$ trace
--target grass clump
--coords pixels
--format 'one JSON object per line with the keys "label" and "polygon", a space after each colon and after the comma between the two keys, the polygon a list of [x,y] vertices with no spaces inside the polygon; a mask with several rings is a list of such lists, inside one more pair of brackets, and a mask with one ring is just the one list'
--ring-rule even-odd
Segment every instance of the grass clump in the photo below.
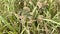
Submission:
{"label": "grass clump", "polygon": [[60,33],[59,29],[60,31],[60,0],[0,0],[0,34],[59,34]]}

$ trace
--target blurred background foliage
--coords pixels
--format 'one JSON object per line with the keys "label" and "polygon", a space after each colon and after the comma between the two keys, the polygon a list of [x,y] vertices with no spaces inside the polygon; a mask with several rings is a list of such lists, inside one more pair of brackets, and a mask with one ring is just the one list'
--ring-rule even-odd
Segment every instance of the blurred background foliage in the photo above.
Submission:
{"label": "blurred background foliage", "polygon": [[60,32],[60,0],[0,0],[0,34],[59,34]]}

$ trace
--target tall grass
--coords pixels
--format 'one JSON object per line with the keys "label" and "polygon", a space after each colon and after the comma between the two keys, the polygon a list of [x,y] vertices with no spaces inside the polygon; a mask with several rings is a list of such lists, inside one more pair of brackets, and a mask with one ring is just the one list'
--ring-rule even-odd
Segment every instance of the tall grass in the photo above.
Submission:
{"label": "tall grass", "polygon": [[0,0],[0,34],[59,34],[60,32],[60,0]]}

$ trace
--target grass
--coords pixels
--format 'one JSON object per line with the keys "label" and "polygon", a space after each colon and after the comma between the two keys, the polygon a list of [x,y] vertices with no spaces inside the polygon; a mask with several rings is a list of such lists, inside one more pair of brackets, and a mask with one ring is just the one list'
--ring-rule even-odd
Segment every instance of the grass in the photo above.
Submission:
{"label": "grass", "polygon": [[0,0],[0,34],[59,34],[60,32],[60,0]]}

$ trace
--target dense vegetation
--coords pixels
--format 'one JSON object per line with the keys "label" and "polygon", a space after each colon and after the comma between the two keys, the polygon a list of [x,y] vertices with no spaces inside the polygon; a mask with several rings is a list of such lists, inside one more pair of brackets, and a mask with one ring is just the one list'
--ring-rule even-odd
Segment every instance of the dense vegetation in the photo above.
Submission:
{"label": "dense vegetation", "polygon": [[0,0],[0,34],[59,34],[60,32],[60,0]]}

